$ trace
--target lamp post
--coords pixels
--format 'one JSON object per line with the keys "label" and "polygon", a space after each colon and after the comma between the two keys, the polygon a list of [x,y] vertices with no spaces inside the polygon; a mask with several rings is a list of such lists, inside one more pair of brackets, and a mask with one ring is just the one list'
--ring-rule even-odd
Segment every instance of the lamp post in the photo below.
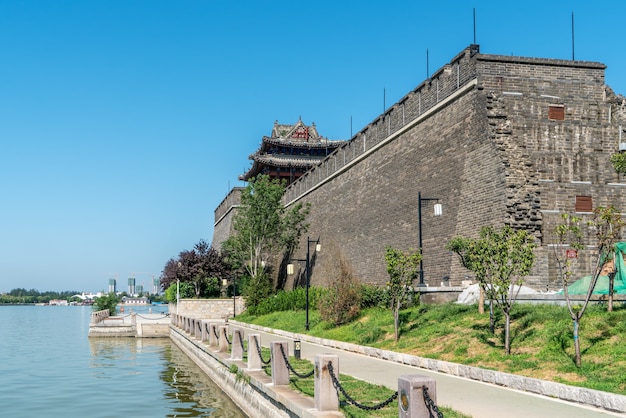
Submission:
{"label": "lamp post", "polygon": [[[423,287],[425,286],[424,279],[423,260],[422,227],[422,202],[433,201],[437,202],[440,200],[437,198],[423,198],[420,191],[418,194],[418,224],[419,244],[419,248],[422,256],[420,260],[420,278],[418,286]],[[439,202],[434,205],[434,216],[442,216],[442,206]]]}
{"label": "lamp post", "polygon": [[233,297],[233,318],[237,317],[236,316],[236,282],[235,284],[236,277],[234,276],[232,276]]}
{"label": "lamp post", "polygon": [[[315,242],[315,252],[321,251],[320,239],[314,240],[310,239],[310,237],[307,237],[307,250],[306,259],[292,259],[292,261],[305,261],[306,268],[305,272],[306,280],[305,288],[306,308],[306,317],[305,328],[308,332],[309,328],[309,292],[311,272],[311,256],[310,245]],[[290,275],[294,273],[293,263],[292,265],[291,263],[287,265],[287,274]]]}

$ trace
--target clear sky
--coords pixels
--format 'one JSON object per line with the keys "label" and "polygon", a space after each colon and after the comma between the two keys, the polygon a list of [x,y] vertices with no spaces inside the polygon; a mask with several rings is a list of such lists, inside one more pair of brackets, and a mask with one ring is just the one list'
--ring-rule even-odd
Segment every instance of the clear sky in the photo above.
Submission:
{"label": "clear sky", "polygon": [[214,210],[232,187],[245,185],[236,179],[251,166],[248,156],[256,150],[263,135],[269,135],[274,123],[315,122],[320,134],[331,139],[347,139],[383,112],[384,103],[389,107],[474,41],[473,8],[476,12],[476,40],[482,53],[572,59],[572,11],[574,15],[574,58],[607,64],[606,82],[618,94],[626,94],[626,1],[600,1],[362,1],[63,0],[0,0],[0,293],[14,289],[106,291],[109,278],[118,278],[118,289],[126,289],[128,276],[151,290],[152,277],[158,278],[167,260],[203,239],[212,241]]}

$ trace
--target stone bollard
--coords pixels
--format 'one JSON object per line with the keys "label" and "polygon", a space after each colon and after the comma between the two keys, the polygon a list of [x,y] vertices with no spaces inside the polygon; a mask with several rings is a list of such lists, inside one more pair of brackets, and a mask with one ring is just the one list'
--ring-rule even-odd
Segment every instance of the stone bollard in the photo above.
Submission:
{"label": "stone bollard", "polygon": [[271,342],[270,350],[271,348],[271,364],[272,382],[274,386],[283,385],[289,385],[289,372],[287,364],[281,352],[281,345],[286,356],[288,353],[288,342],[282,341]]}
{"label": "stone bollard", "polygon": [[228,326],[220,326],[219,329],[219,343],[218,352],[228,352],[229,346],[228,339],[227,341],[228,331]]}
{"label": "stone bollard", "polygon": [[398,394],[399,418],[427,418],[431,416],[430,410],[425,401],[422,388],[426,387],[430,398],[436,405],[436,383],[434,379],[423,375],[403,375],[398,378]]}
{"label": "stone bollard", "polygon": [[218,346],[218,341],[219,337],[218,332],[218,324],[214,323],[210,323],[209,326],[209,346]]}
{"label": "stone bollard", "polygon": [[205,320],[202,320],[201,323],[201,330],[202,328],[201,337],[201,341],[207,341],[209,338],[209,322]]}
{"label": "stone bollard", "polygon": [[231,360],[243,360],[243,353],[242,340],[243,342],[242,330],[234,327],[232,336],[231,353]]}
{"label": "stone bollard", "polygon": [[[260,355],[259,354],[261,344],[260,335],[258,334],[248,334],[248,370],[252,371],[255,370],[261,370],[262,368],[261,364],[262,364]],[[257,344],[258,342],[259,350],[257,350]]]}
{"label": "stone bollard", "polygon": [[339,374],[339,364],[337,355],[325,354],[318,354],[315,358],[314,402],[315,408],[319,411],[338,411],[339,407],[338,392],[334,387],[327,363],[332,362],[334,375],[338,378]]}
{"label": "stone bollard", "polygon": [[194,330],[194,337],[200,339],[201,341],[202,333],[202,321],[199,319],[195,319]]}

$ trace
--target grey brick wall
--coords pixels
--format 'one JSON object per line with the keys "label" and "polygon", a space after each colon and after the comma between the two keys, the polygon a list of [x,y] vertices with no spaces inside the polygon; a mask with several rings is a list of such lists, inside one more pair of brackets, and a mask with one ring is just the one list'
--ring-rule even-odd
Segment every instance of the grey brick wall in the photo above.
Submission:
{"label": "grey brick wall", "polygon": [[[311,203],[310,236],[321,239],[323,250],[316,258],[312,276],[312,284],[323,284],[332,279],[334,261],[339,253],[349,260],[357,277],[365,283],[384,284],[387,280],[384,252],[387,245],[405,249],[418,248],[418,191],[426,198],[438,198],[443,207],[443,217],[433,217],[432,202],[423,202],[422,213],[424,267],[426,282],[436,286],[444,276],[451,276],[450,284],[457,285],[468,273],[444,247],[454,235],[476,236],[482,226],[507,224],[529,230],[539,243],[536,266],[528,282],[531,286],[544,289],[557,287],[552,252],[552,231],[562,212],[573,213],[576,196],[592,196],[594,206],[613,204],[621,210],[626,202],[626,183],[616,175],[608,159],[618,148],[620,130],[626,133],[626,104],[604,84],[604,65],[599,63],[486,55],[480,53],[473,44],[359,132],[343,147],[339,149],[289,187],[285,195],[286,206],[298,201]],[[548,108],[552,105],[565,106],[565,121],[548,120]],[[589,272],[589,251],[581,253],[579,275]],[[227,228],[218,221],[215,226],[221,241]],[[295,258],[304,258],[306,251],[305,237]]]}

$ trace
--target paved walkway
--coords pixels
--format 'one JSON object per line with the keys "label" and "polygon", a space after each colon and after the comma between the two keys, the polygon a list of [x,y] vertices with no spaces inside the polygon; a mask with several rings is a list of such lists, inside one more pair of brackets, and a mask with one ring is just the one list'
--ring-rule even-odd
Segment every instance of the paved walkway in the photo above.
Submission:
{"label": "paved walkway", "polygon": [[[397,380],[399,375],[418,374],[432,377],[436,380],[437,394],[437,405],[447,406],[476,418],[490,418],[494,417],[513,418],[540,418],[544,417],[555,418],[603,418],[623,415],[565,402],[541,396],[467,379],[457,377],[350,352],[302,341],[301,357],[314,362],[316,354],[336,354],[339,359],[339,372],[369,382],[383,385],[397,391]],[[290,339],[254,329],[245,329],[246,333],[260,334],[262,346],[268,346],[273,341],[290,341],[289,348],[293,349]]]}

